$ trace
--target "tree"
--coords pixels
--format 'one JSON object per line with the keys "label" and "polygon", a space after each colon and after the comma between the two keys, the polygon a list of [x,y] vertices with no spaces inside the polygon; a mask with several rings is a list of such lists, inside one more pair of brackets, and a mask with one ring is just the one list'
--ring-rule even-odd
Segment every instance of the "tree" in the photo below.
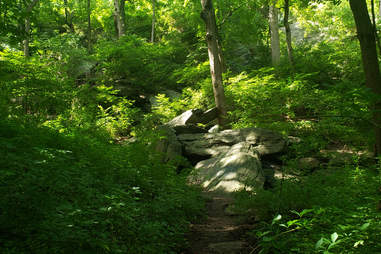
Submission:
{"label": "tree", "polygon": [[116,24],[118,38],[122,37],[125,33],[125,0],[114,0],[114,16]]}
{"label": "tree", "polygon": [[75,32],[73,22],[73,16],[70,10],[69,11],[68,2],[67,0],[64,0],[65,12],[65,22],[71,32],[73,33]]}
{"label": "tree", "polygon": [[33,9],[39,0],[34,0],[28,4],[25,11],[25,24],[24,29],[25,27],[24,33],[25,31],[25,37],[23,41],[23,49],[24,55],[27,59],[30,55],[30,47],[29,49],[30,37],[31,19],[31,14]]}
{"label": "tree", "polygon": [[271,46],[272,60],[272,64],[275,66],[279,65],[280,61],[280,42],[279,35],[278,14],[278,10],[275,5],[277,3],[273,2],[269,7],[269,20],[271,36]]}
{"label": "tree", "polygon": [[291,68],[294,72],[294,61],[292,44],[291,35],[291,31],[289,23],[289,0],[285,0],[284,7],[284,22],[286,38],[287,48],[289,62],[291,66]]}
{"label": "tree", "polygon": [[206,39],[208,46],[208,53],[210,65],[210,69],[212,81],[215,103],[218,110],[218,124],[223,127],[225,126],[226,122],[226,114],[227,116],[226,103],[222,78],[223,67],[220,59],[218,39],[218,32],[212,0],[201,0],[202,9],[201,16],[205,23],[206,29]]}
{"label": "tree", "polygon": [[91,0],[87,0],[87,25],[88,23],[87,32],[87,38],[88,46],[87,44],[88,50],[89,51],[91,51],[91,34],[92,36],[91,29]]}
{"label": "tree", "polygon": [[376,100],[373,105],[373,117],[375,133],[375,155],[378,156],[381,152],[381,78],[378,59],[377,57],[376,40],[372,24],[368,12],[366,0],[349,0],[350,5],[356,25],[357,33],[360,45],[363,66],[366,84],[376,96]]}
{"label": "tree", "polygon": [[155,1],[157,0],[152,0],[152,23],[151,36],[151,40],[150,40],[152,44],[154,42],[155,30],[155,24],[156,20],[155,17],[156,19],[155,14],[156,14],[155,11]]}

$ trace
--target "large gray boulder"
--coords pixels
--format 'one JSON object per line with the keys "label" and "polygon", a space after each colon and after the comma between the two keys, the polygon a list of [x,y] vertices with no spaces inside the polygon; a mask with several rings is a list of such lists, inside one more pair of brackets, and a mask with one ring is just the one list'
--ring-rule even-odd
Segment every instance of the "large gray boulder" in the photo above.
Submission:
{"label": "large gray boulder", "polygon": [[230,148],[232,146],[238,143],[245,142],[257,151],[260,156],[282,152],[286,143],[282,136],[278,134],[268,130],[256,128],[247,128],[245,129],[227,130],[216,133],[183,134],[178,135],[179,142],[182,143],[185,149],[185,155],[189,157],[196,156],[217,156],[222,153],[226,153]]}
{"label": "large gray boulder", "polygon": [[195,166],[195,172],[189,177],[190,183],[201,185],[205,190],[212,191],[234,192],[243,189],[254,190],[262,187],[265,181],[258,153],[249,143],[241,142],[234,145],[225,152],[220,153],[220,155],[207,160],[201,161]]}
{"label": "large gray boulder", "polygon": [[199,109],[191,109],[174,118],[165,125],[172,127],[179,126],[184,126],[190,124],[197,124],[198,122],[199,117],[202,115],[203,111]]}
{"label": "large gray boulder", "polygon": [[179,161],[179,157],[180,159],[182,155],[182,145],[177,139],[177,137],[174,130],[171,128],[167,126],[159,126],[157,130],[160,134],[160,138],[157,142],[155,146],[155,150],[158,152],[163,154],[163,162],[174,162]]}
{"label": "large gray boulder", "polygon": [[167,123],[165,124],[168,126],[172,127],[179,126],[183,126],[191,124],[195,125],[199,123],[204,124],[206,124],[212,121],[217,118],[218,111],[217,108],[213,108],[206,111],[205,112],[200,109],[192,109],[187,111],[176,117]]}

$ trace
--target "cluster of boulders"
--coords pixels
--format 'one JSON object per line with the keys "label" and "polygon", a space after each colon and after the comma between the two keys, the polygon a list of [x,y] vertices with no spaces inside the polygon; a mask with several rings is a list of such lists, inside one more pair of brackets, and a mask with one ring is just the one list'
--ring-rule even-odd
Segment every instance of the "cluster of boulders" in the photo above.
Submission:
{"label": "cluster of boulders", "polygon": [[195,184],[199,184],[205,189],[211,191],[219,190],[227,192],[231,192],[244,188],[250,190],[261,188],[273,177],[274,171],[267,167],[264,168],[261,159],[270,155],[279,154],[285,149],[286,141],[282,136],[274,132],[268,130],[256,128],[250,128],[218,131],[218,127],[205,128],[217,118],[217,108],[205,111],[194,109],[185,112],[159,128],[163,138],[158,143],[156,147],[158,151],[164,153],[164,161],[175,161],[181,156],[185,157],[194,165],[195,171],[189,176],[189,181]]}

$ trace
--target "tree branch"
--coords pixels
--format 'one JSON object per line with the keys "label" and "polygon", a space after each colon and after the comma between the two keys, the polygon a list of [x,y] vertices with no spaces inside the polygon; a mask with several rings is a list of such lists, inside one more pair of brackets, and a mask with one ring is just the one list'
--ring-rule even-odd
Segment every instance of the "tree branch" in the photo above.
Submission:
{"label": "tree branch", "polygon": [[222,26],[227,20],[227,19],[231,17],[234,13],[235,12],[240,9],[243,5],[242,3],[240,6],[239,4],[239,6],[235,8],[230,10],[229,12],[218,25],[218,29],[220,29]]}

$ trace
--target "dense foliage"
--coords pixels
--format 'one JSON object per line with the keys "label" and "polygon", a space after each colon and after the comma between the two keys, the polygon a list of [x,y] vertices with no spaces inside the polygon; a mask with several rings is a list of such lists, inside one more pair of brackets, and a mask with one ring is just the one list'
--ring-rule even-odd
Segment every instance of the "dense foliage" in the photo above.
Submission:
{"label": "dense foliage", "polygon": [[[202,216],[203,204],[199,190],[186,184],[187,168],[181,171],[170,163],[163,163],[162,155],[155,151],[155,144],[161,137],[154,129],[183,111],[193,108],[210,109],[214,103],[204,29],[200,15],[201,8],[199,0],[155,1],[154,39],[151,43],[153,1],[125,1],[125,35],[118,38],[113,1],[99,0],[6,1],[0,2],[0,253],[178,253],[186,248],[186,235],[189,223]],[[261,222],[248,235],[255,246],[252,253],[380,253],[381,247],[378,239],[381,231],[379,201],[381,180],[379,159],[360,156],[370,151],[374,142],[372,106],[379,99],[366,87],[355,26],[347,1],[291,1],[291,17],[294,52],[294,67],[288,62],[285,37],[281,26],[281,63],[277,66],[271,66],[271,45],[268,27],[269,1],[253,1],[215,0],[216,18],[226,70],[223,77],[231,128],[260,127],[275,130],[285,136],[299,137],[302,141],[289,147],[287,153],[282,156],[283,176],[271,190],[237,193],[237,209],[248,218],[255,215]],[[339,164],[326,163],[313,173],[297,170],[297,159],[312,156],[319,157],[324,149],[348,150],[352,157]],[[282,10],[283,0],[276,4]],[[26,44],[30,55],[25,55]]]}

